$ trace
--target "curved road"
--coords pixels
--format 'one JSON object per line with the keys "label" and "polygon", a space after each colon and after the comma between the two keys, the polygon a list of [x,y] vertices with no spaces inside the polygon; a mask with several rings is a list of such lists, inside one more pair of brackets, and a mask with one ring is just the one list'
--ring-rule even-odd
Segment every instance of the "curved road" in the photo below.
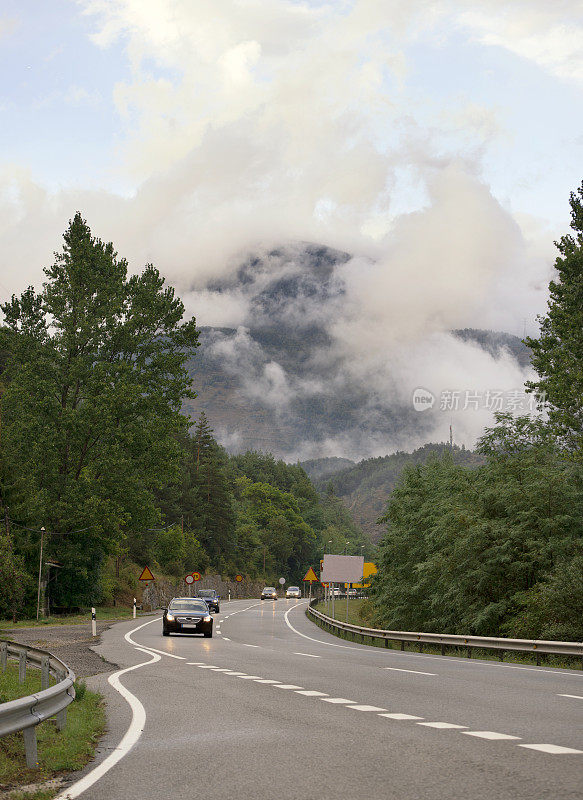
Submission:
{"label": "curved road", "polygon": [[251,601],[225,603],[216,619],[213,639],[179,635],[162,638],[160,618],[118,624],[106,632],[98,652],[129,670],[115,679],[134,709],[134,722],[120,744],[132,714],[121,700],[113,714],[121,731],[101,754],[101,775],[91,771],[61,795],[96,800],[159,798],[221,800],[391,798],[396,800],[492,798],[498,800],[582,799],[583,791],[583,673],[393,651],[344,642],[315,627],[305,616],[306,601]]}

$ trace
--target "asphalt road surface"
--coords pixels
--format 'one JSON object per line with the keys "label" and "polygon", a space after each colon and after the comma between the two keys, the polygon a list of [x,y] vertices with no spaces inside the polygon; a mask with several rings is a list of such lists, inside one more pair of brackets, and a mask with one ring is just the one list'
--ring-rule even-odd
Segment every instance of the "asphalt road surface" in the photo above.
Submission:
{"label": "asphalt road surface", "polygon": [[111,677],[107,687],[110,712],[110,730],[95,760],[59,797],[81,796],[87,800],[141,800],[145,798],[221,800],[342,800],[350,798],[440,799],[563,800],[583,797],[583,673],[393,651],[344,642],[314,626],[305,616],[306,601],[247,601],[223,603],[212,639],[179,635],[162,638],[160,617],[121,623],[105,632],[97,652],[127,671]]}

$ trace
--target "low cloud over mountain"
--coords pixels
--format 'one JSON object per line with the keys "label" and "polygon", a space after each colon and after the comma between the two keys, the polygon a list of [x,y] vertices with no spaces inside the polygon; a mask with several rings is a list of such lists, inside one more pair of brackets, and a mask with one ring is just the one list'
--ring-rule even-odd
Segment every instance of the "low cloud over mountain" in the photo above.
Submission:
{"label": "low cloud over mountain", "polygon": [[[231,276],[210,283],[188,296],[189,305],[203,305],[219,324],[202,327],[201,346],[191,364],[193,383],[200,395],[188,408],[193,415],[204,408],[222,442],[229,450],[268,449],[289,459],[334,456],[356,459],[419,446],[425,442],[448,439],[450,423],[457,443],[471,446],[495,410],[528,404],[521,390],[529,368],[528,352],[517,336],[470,328],[446,329],[438,295],[446,288],[433,287],[434,316],[428,313],[429,292],[427,286],[419,286],[417,297],[410,286],[406,296],[402,296],[403,281],[392,288],[379,278],[386,274],[386,266],[330,248],[306,243],[292,243],[257,254],[244,260]],[[433,400],[433,407],[421,410],[413,404],[414,391],[420,386]],[[447,319],[467,323],[470,309],[461,307],[458,314],[448,309]]]}

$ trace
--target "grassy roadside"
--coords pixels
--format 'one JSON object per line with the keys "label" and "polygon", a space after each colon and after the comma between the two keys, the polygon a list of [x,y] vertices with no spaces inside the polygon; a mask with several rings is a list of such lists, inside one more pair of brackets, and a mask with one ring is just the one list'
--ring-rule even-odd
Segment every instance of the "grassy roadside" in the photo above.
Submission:
{"label": "grassy roadside", "polygon": [[[349,599],[349,610],[348,621],[346,617],[346,598],[336,598],[333,618],[339,621],[363,627],[376,627],[368,621],[363,621],[360,615],[361,604],[366,601],[358,599]],[[541,660],[541,666],[574,670],[581,670],[581,659],[576,657],[571,658],[563,656],[548,654],[540,654]],[[361,637],[350,633],[339,632],[334,634],[343,639],[385,649],[401,650],[401,645],[400,641],[390,641],[388,648],[384,640],[367,639],[363,642]],[[521,665],[536,665],[536,654],[504,651],[504,662],[513,663]],[[498,651],[476,648],[472,648],[471,658],[482,660],[497,660],[499,656]],[[467,657],[467,648],[448,646],[444,657]],[[422,652],[429,655],[441,655],[441,648],[437,645],[423,644]],[[331,602],[329,608],[327,603],[322,601],[316,605],[316,610],[332,618]],[[419,645],[406,642],[406,652],[421,652]],[[318,620],[313,620],[319,627],[323,627]]]}
{"label": "grassy roadside", "polygon": [[[39,769],[32,770],[26,767],[23,737],[20,732],[0,739],[0,794],[14,800],[25,797],[29,800],[49,800],[57,794],[60,789],[40,788],[33,794],[19,792],[17,788],[32,784],[38,784],[71,771],[80,769],[91,759],[97,742],[105,730],[106,718],[101,696],[87,689],[83,681],[76,684],[77,697],[67,710],[67,723],[63,731],[57,731],[51,719],[37,726]],[[0,674],[0,702],[6,702],[40,690],[40,673],[33,669],[27,670],[26,684],[18,684],[18,666],[10,662],[5,672]]]}
{"label": "grassy roadside", "polygon": [[[24,619],[14,623],[9,620],[0,620],[0,632],[7,629],[17,629],[50,626],[60,625],[81,624],[88,624],[91,620],[91,612],[89,608],[86,612],[80,614],[48,617],[37,620],[35,619]],[[105,606],[96,608],[96,619],[99,621],[121,621],[127,619],[131,619],[133,615],[133,609],[130,607],[116,606],[109,607]]]}

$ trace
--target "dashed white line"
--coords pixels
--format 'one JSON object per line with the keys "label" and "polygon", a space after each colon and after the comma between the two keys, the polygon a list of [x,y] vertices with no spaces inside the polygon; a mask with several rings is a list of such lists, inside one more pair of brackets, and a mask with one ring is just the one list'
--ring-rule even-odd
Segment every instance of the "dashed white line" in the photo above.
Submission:
{"label": "dashed white line", "polygon": [[276,680],[270,679],[254,679],[255,682],[263,684],[278,684],[281,682]]}
{"label": "dashed white line", "polygon": [[240,643],[244,646],[255,648],[261,648],[259,647],[261,646],[252,644],[244,643]]}
{"label": "dashed white line", "polygon": [[568,694],[558,694],[558,696],[563,697],[583,700],[583,696],[580,696]]}
{"label": "dashed white line", "polygon": [[224,641],[230,641],[232,640],[228,637],[222,636],[224,637],[222,637]]}
{"label": "dashed white line", "polygon": [[187,662],[187,665],[193,665],[200,666],[204,664],[204,662]]}
{"label": "dashed white line", "polygon": [[306,657],[319,658],[322,656],[317,655],[304,653],[298,652],[294,652],[295,655],[305,656]]}
{"label": "dashed white line", "polygon": [[404,713],[383,713],[378,716],[389,718],[395,720],[405,720],[409,721],[418,720],[422,720],[425,718],[418,716],[412,715]]}
{"label": "dashed white line", "polygon": [[467,726],[445,722],[417,722],[416,724],[437,729],[460,729],[467,728]]}
{"label": "dashed white line", "polygon": [[571,748],[548,744],[522,744],[516,746],[524,748],[531,749],[551,754],[581,754],[583,751]]}
{"label": "dashed white line", "polygon": [[297,685],[287,684],[280,684],[275,687],[276,688],[287,690],[298,690],[304,688],[302,687]]}
{"label": "dashed white line", "polygon": [[327,702],[333,704],[356,704],[356,701],[354,701],[344,698],[333,698],[327,697],[329,698],[324,698],[324,702]]}
{"label": "dashed white line", "polygon": [[327,693],[311,690],[299,690],[301,691],[296,691],[296,693],[302,695],[310,697],[326,697]]}
{"label": "dashed white line", "polygon": [[383,712],[387,710],[383,708],[370,705],[348,705],[345,707],[364,712]]}
{"label": "dashed white line", "polygon": [[230,671],[223,673],[224,675],[237,676],[241,676],[245,675],[245,673],[236,671]]}
{"label": "dashed white line", "polygon": [[219,669],[215,666],[213,665],[209,665],[201,664],[197,666],[201,669],[210,669],[212,670]]}
{"label": "dashed white line", "polygon": [[515,736],[491,731],[464,731],[465,735],[468,735],[493,741],[498,740],[518,740],[522,738],[522,737]]}
{"label": "dashed white line", "polygon": [[394,671],[424,675],[429,676],[436,676],[436,674],[434,673],[422,672],[422,671],[406,669],[390,667],[383,667],[382,669]]}
{"label": "dashed white line", "polygon": [[251,680],[255,680],[260,678],[262,676],[252,675],[241,675],[237,677],[239,677],[242,679]]}

